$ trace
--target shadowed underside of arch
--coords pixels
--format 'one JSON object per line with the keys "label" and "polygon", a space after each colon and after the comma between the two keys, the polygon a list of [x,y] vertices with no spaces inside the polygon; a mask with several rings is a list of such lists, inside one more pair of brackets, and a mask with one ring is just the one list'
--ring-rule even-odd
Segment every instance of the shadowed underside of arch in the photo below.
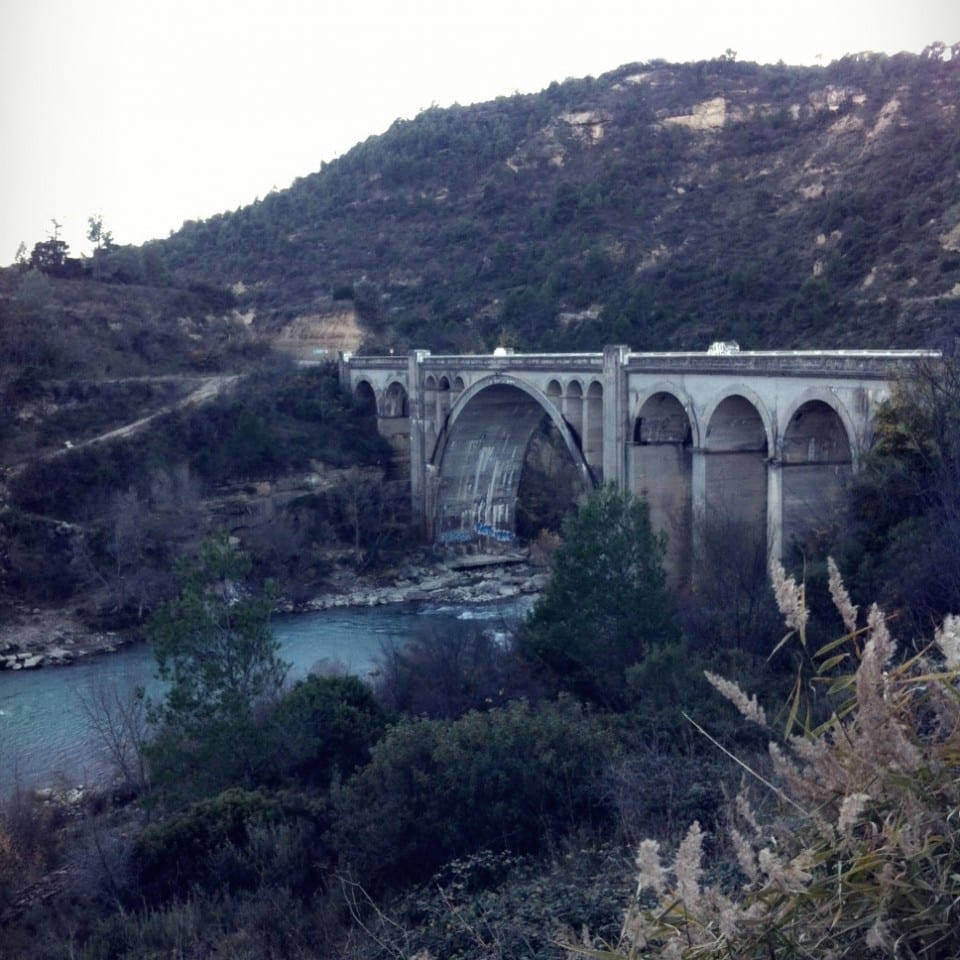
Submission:
{"label": "shadowed underside of arch", "polygon": [[753,558],[764,558],[758,569],[765,570],[768,541],[768,470],[769,448],[765,424],[757,405],[747,396],[738,393],[726,396],[715,408],[707,424],[705,440],[705,514],[700,535],[704,542],[706,557],[711,555],[713,564],[749,558],[747,569],[753,568]]}
{"label": "shadowed underside of arch", "polygon": [[517,491],[528,447],[532,436],[546,413],[557,427],[582,476],[585,490],[594,485],[582,453],[568,426],[552,404],[543,402],[521,385],[498,382],[467,391],[451,415],[447,433],[441,439],[434,460],[437,478],[433,533],[436,541],[447,544],[475,542],[508,543],[515,541]]}
{"label": "shadowed underside of arch", "polygon": [[831,530],[836,521],[853,468],[853,453],[850,439],[838,413],[825,402],[815,399],[801,405],[792,416],[785,432],[782,445],[783,491],[782,537],[784,546],[803,552]]}
{"label": "shadowed underside of arch", "polygon": [[687,583],[690,577],[690,545],[692,533],[692,424],[684,406],[675,395],[661,390],[648,397],[639,409],[633,424],[633,442],[629,447],[628,462],[629,489],[647,503],[651,525],[657,531],[667,534],[666,569],[673,583]]}

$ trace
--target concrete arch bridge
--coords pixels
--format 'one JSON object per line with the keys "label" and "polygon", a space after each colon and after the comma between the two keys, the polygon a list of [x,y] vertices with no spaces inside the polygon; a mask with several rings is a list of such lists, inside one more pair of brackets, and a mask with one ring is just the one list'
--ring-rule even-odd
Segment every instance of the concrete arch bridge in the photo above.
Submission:
{"label": "concrete arch bridge", "polygon": [[483,356],[434,356],[422,349],[401,357],[340,356],[340,383],[377,415],[379,429],[409,463],[412,519],[427,542],[491,545],[515,541],[515,513],[520,475],[531,438],[546,417],[555,426],[579,473],[584,490],[610,480],[647,500],[653,525],[668,533],[673,573],[684,575],[699,541],[717,529],[761,540],[770,554],[781,557],[787,544],[814,531],[842,497],[846,482],[872,441],[874,412],[895,379],[940,356],[930,351],[741,351],[731,344],[715,344],[705,353],[634,353],[624,346],[608,346],[599,354],[517,354],[502,350]]}

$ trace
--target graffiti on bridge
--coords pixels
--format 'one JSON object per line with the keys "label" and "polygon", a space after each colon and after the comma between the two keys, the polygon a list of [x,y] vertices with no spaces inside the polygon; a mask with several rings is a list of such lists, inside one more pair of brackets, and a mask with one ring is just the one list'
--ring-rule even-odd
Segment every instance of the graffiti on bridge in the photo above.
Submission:
{"label": "graffiti on bridge", "polygon": [[516,534],[512,531],[500,528],[484,523],[477,523],[472,531],[468,530],[451,530],[440,533],[437,538],[438,542],[446,544],[468,543],[473,541],[475,537],[484,537],[492,539],[498,542],[511,542],[516,540]]}

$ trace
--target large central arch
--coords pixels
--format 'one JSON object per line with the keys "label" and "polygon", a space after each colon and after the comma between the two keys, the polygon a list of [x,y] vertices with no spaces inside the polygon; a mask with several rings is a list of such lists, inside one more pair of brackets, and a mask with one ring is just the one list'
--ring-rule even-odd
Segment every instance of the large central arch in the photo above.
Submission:
{"label": "large central arch", "polygon": [[582,478],[584,491],[595,485],[579,443],[557,407],[532,387],[519,380],[499,375],[479,381],[463,392],[454,404],[429,463],[435,477],[432,532],[434,540],[441,543],[509,543],[515,539],[517,492],[529,441],[546,413],[562,438]]}

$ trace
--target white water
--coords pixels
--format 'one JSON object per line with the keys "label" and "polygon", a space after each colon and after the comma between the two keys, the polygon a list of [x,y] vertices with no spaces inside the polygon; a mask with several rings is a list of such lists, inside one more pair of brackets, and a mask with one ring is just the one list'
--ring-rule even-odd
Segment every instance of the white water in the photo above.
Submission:
{"label": "white water", "polygon": [[[91,782],[103,771],[105,760],[82,706],[84,698],[105,685],[129,692],[139,683],[156,695],[162,689],[154,676],[155,665],[149,645],[143,644],[67,666],[27,671],[0,672],[0,796],[5,796],[16,786],[72,786]],[[342,608],[307,614],[274,617],[274,631],[281,644],[281,657],[290,664],[289,679],[296,680],[314,670],[336,670],[365,676],[374,671],[384,651],[405,643],[421,629],[429,629],[451,639],[484,630],[505,632],[526,614],[532,602],[528,597],[490,604],[431,606],[398,605],[369,608]]]}

